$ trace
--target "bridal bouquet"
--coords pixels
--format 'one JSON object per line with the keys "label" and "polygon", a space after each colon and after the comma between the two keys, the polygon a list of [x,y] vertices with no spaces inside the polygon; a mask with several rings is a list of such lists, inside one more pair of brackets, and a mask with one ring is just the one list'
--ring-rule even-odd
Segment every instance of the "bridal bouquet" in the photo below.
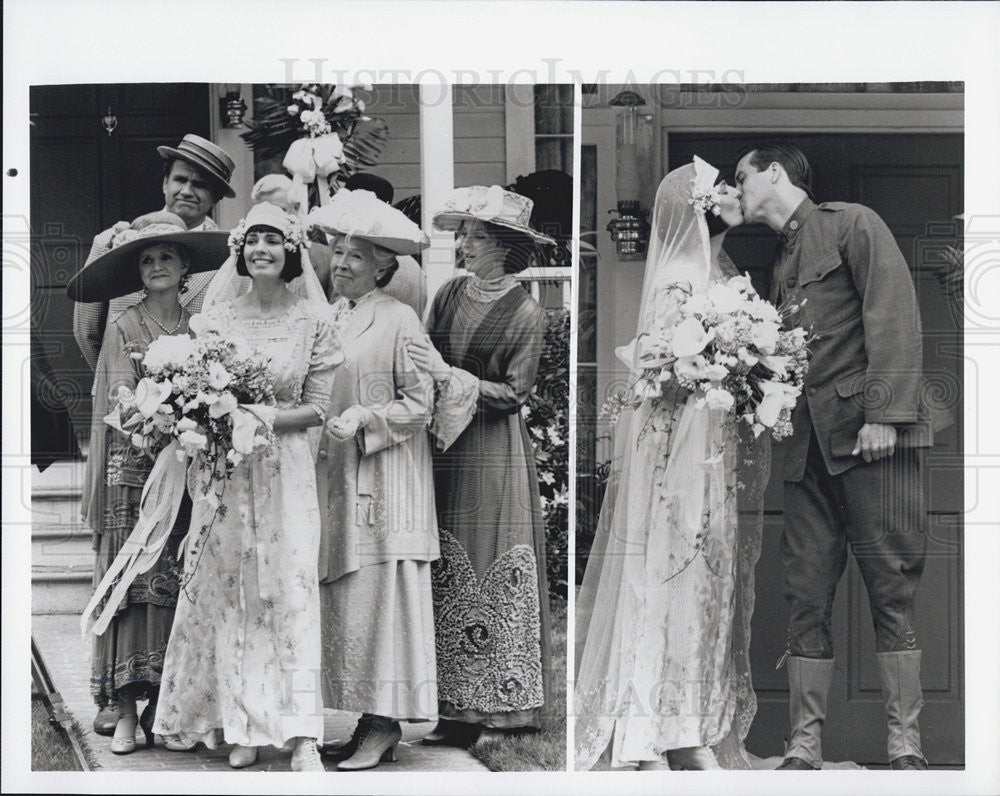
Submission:
{"label": "bridal bouquet", "polygon": [[267,360],[254,353],[240,353],[236,344],[212,334],[195,338],[185,335],[159,336],[145,352],[132,354],[142,361],[147,374],[132,392],[122,386],[114,411],[104,419],[108,424],[129,435],[132,444],[154,456],[172,441],[177,441],[176,457],[180,461],[202,452],[201,466],[227,479],[244,457],[255,452],[270,450],[276,440],[271,428],[276,410],[273,380],[267,370]]}
{"label": "bridal bouquet", "polygon": [[670,307],[670,312],[656,314],[651,327],[622,351],[622,358],[640,374],[627,395],[612,399],[620,405],[661,397],[664,384],[672,381],[699,394],[698,400],[712,408],[732,412],[751,427],[755,437],[769,429],[776,440],[792,434],[791,413],[799,396],[808,366],[807,347],[810,337],[804,328],[782,329],[783,312],[757,295],[748,276],[737,276],[694,292],[682,282],[666,286],[661,306]]}
{"label": "bridal bouquet", "polygon": [[[199,327],[196,315],[190,324],[200,337],[185,335],[162,336],[153,341],[145,352],[135,351],[131,356],[142,361],[146,373],[133,392],[122,386],[115,409],[103,420],[129,437],[132,444],[148,453],[155,461],[142,491],[137,522],[96,589],[81,618],[81,630],[104,633],[136,577],[154,567],[164,549],[176,521],[187,482],[200,485],[200,495],[214,511],[205,523],[195,526],[193,517],[191,530],[179,545],[178,558],[190,556],[194,567],[216,516],[224,514],[226,506],[220,501],[221,493],[237,465],[250,454],[273,450],[276,440],[272,428],[276,411],[273,379],[267,371],[267,360]],[[196,458],[197,468],[188,479],[187,458]]]}

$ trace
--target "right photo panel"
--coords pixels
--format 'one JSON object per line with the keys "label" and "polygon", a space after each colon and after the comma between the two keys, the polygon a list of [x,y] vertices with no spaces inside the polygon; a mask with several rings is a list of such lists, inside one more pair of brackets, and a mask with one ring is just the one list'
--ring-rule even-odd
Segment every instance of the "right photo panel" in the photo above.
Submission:
{"label": "right photo panel", "polygon": [[964,85],[956,82],[713,85],[583,85],[579,178],[581,247],[578,300],[575,680],[573,753],[576,770],[830,769],[963,769],[965,761],[963,669],[963,253]]}

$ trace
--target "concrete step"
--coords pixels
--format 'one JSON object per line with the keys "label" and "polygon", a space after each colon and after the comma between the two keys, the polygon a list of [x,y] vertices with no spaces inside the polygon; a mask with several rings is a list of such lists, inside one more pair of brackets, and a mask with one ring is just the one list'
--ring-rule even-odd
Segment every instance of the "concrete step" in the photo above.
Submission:
{"label": "concrete step", "polygon": [[33,533],[35,527],[48,527],[60,525],[71,526],[78,525],[81,521],[80,517],[81,497],[78,491],[76,494],[69,492],[57,493],[53,491],[43,496],[33,496],[31,502],[31,510]]}
{"label": "concrete step", "polygon": [[33,526],[32,533],[32,566],[69,566],[92,565],[94,554],[92,546],[92,534],[88,526],[77,523],[73,525]]}
{"label": "concrete step", "polygon": [[90,528],[80,521],[80,509],[84,477],[84,463],[80,461],[55,463],[42,473],[32,468],[30,479],[22,477],[22,494],[30,503],[31,512],[32,614],[80,614],[92,595],[93,554]]}
{"label": "concrete step", "polygon": [[60,566],[32,565],[32,602],[31,606],[33,615],[53,614],[77,614],[81,613],[93,594],[92,579],[92,563],[88,565],[68,565]]}

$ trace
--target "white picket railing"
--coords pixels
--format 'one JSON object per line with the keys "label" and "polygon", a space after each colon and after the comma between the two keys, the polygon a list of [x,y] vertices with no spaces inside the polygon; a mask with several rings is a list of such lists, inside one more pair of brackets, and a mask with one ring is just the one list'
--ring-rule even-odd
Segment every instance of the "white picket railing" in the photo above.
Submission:
{"label": "white picket railing", "polygon": [[566,309],[571,309],[571,286],[573,269],[569,267],[539,267],[537,268],[529,268],[516,274],[516,278],[527,286],[533,298],[541,304],[542,283],[558,283],[562,299],[562,306]]}

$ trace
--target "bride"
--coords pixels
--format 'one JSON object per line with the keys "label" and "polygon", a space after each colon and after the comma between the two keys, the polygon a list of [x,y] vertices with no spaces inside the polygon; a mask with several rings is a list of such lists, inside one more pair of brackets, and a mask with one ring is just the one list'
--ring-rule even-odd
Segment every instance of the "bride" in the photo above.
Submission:
{"label": "bride", "polygon": [[[590,770],[611,744],[611,766],[665,767],[678,769],[747,768],[754,764],[742,745],[756,710],[748,652],[750,619],[753,607],[753,570],[760,551],[761,525],[760,500],[767,478],[769,449],[766,434],[758,441],[738,430],[731,413],[710,407],[700,396],[668,380],[659,395],[623,412],[617,426],[612,470],[577,606],[576,767]],[[737,274],[721,247],[728,228],[744,223],[737,189],[722,184],[716,191],[717,204],[707,208],[692,197],[706,195],[718,178],[718,170],[698,159],[667,174],[657,190],[636,341],[616,352],[635,374],[636,342],[647,329],[669,327],[678,305],[669,286],[685,283],[695,290]]]}

